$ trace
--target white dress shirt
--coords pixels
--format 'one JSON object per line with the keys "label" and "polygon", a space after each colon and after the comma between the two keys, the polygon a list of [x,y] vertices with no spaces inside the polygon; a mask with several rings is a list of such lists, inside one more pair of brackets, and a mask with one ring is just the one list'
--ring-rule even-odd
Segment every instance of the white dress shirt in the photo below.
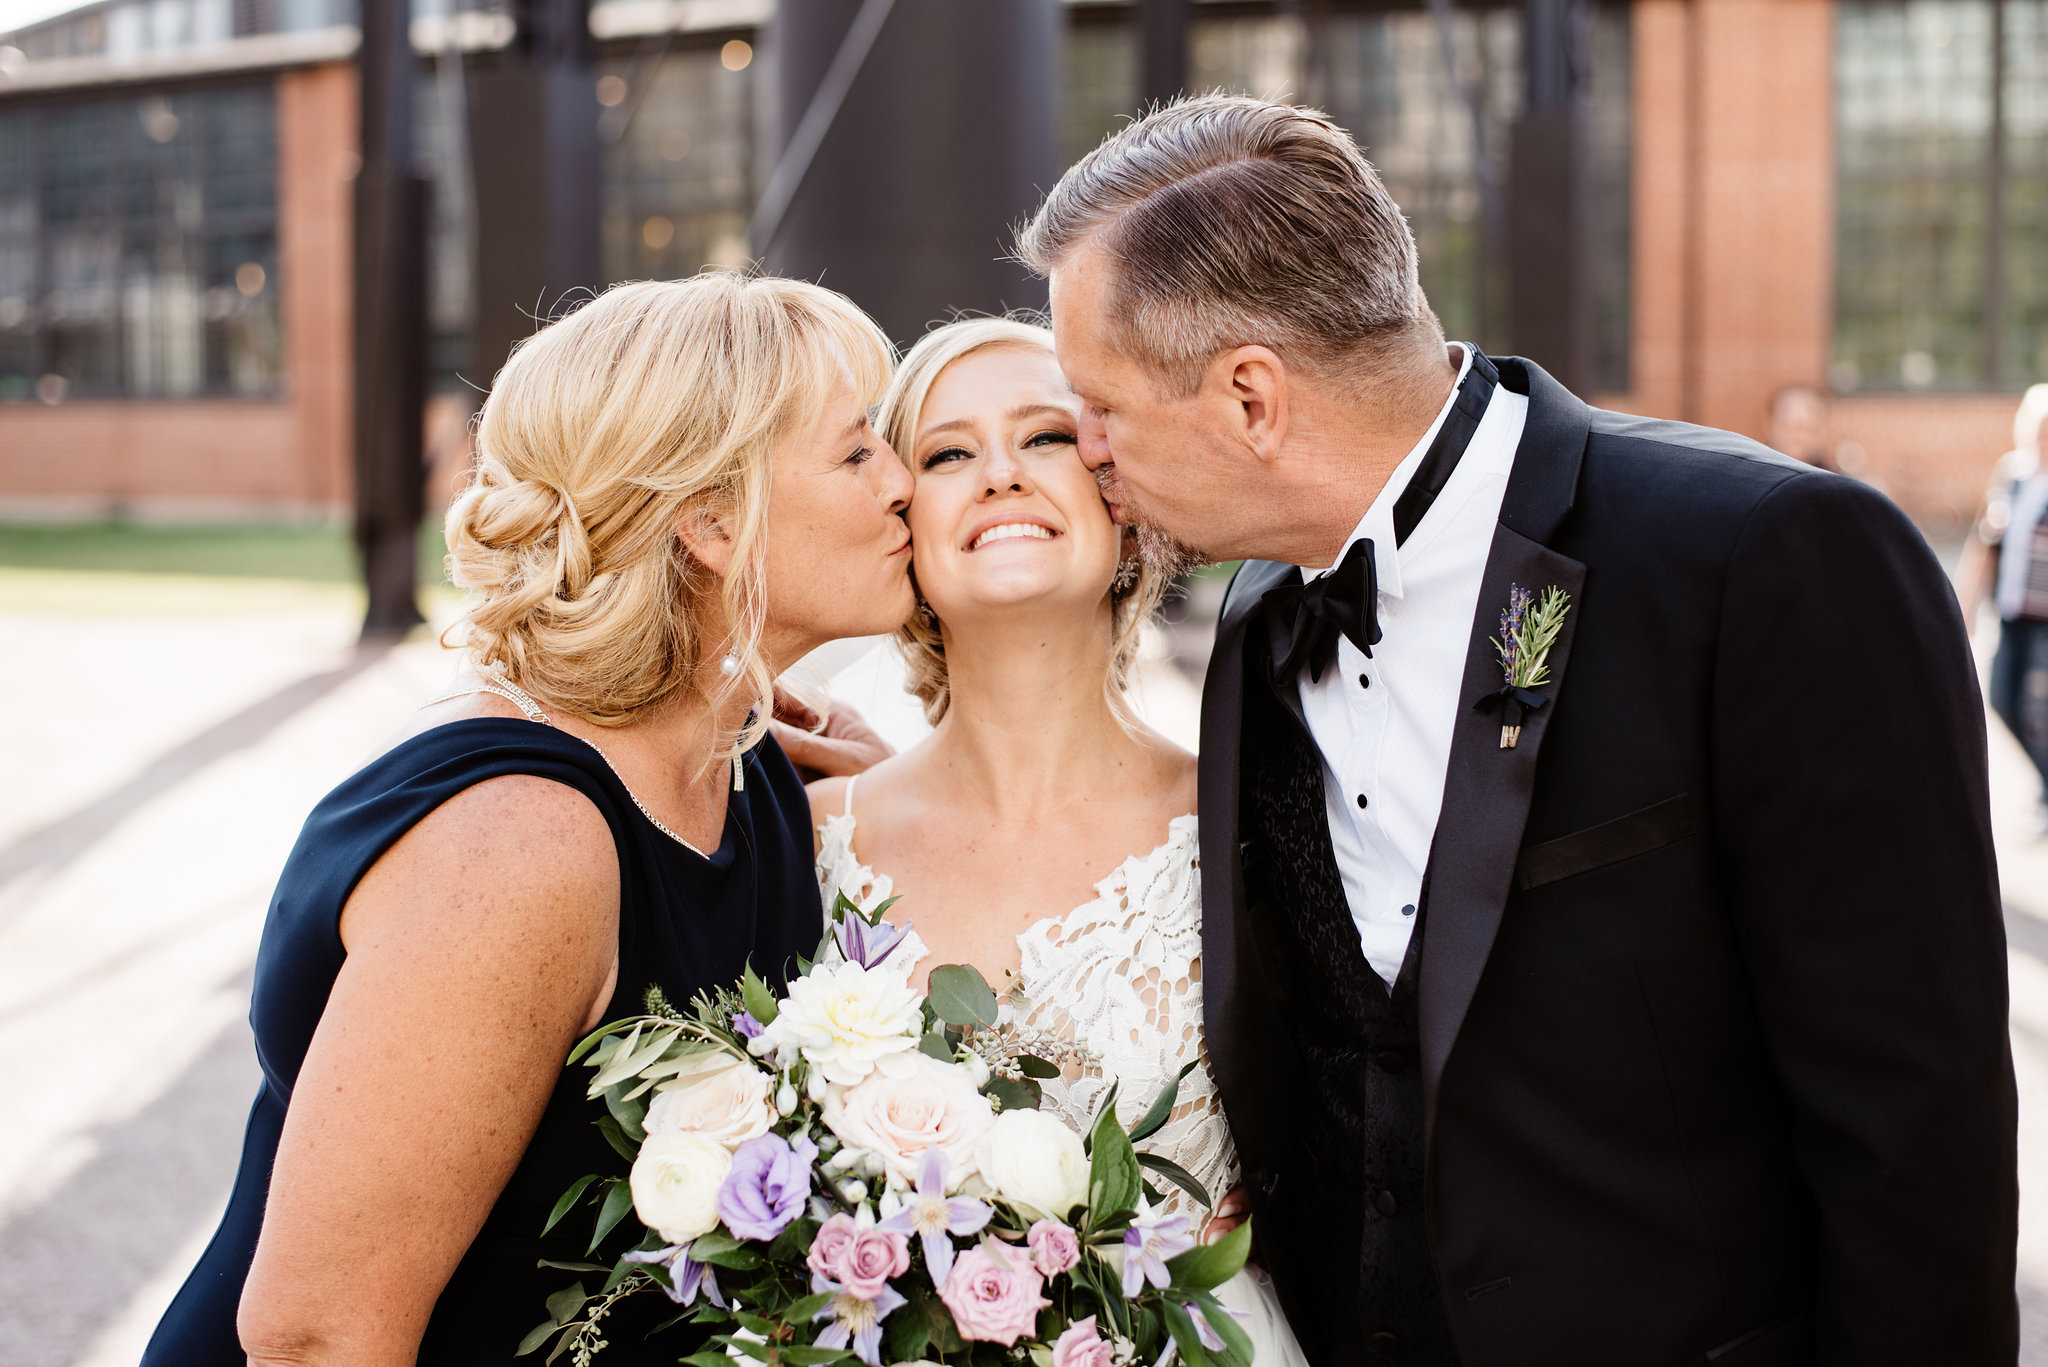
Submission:
{"label": "white dress shirt", "polygon": [[[1406,954],[1443,796],[1467,649],[1489,550],[1527,412],[1527,398],[1498,387],[1448,482],[1403,546],[1396,547],[1393,510],[1450,411],[1456,388],[1429,429],[1395,470],[1344,546],[1366,537],[1374,544],[1381,637],[1370,660],[1347,638],[1339,638],[1335,664],[1314,682],[1305,668],[1297,680],[1306,723],[1323,757],[1328,823],[1338,865],[1366,960],[1391,986]],[[1460,381],[1472,364],[1469,351],[1460,346]]]}

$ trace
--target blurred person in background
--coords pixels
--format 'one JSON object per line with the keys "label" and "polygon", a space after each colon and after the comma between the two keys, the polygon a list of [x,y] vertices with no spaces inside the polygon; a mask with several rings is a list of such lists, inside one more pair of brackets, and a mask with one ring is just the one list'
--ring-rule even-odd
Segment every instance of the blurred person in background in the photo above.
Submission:
{"label": "blurred person in background", "polygon": [[1806,384],[1789,384],[1777,390],[1771,399],[1767,445],[1810,466],[1837,473],[1843,473],[1830,441],[1828,400],[1818,389]]}
{"label": "blurred person in background", "polygon": [[[790,762],[764,730],[772,679],[826,640],[895,630],[913,611],[906,507],[912,479],[868,422],[894,359],[888,339],[846,298],[802,282],[711,272],[687,280],[618,286],[522,344],[497,378],[477,425],[477,468],[445,521],[452,580],[471,591],[462,628],[475,677],[417,712],[405,735],[316,806],[278,882],[256,963],[251,1016],[263,1077],[223,1224],[152,1337],[144,1367],[508,1365],[560,1282],[539,1260],[565,1265],[625,1251],[617,1234],[588,1251],[581,1235],[541,1232],[559,1193],[588,1172],[624,1178],[628,1166],[592,1123],[607,1112],[563,1066],[574,1040],[602,1022],[637,1013],[651,985],[679,1003],[754,966],[778,980],[820,933],[806,795]],[[674,1306],[646,1296],[607,1317],[607,1367],[673,1361],[692,1344],[644,1337]]]}
{"label": "blurred person in background", "polygon": [[[2048,470],[2040,459],[2048,438],[2048,384],[2037,384],[2025,391],[2014,420],[2014,446],[1998,464],[1977,531],[1966,549],[1957,579],[1966,623],[1974,626],[1983,599],[1988,593],[1996,603],[2001,631],[1987,686],[1992,708],[2019,741],[2048,785]],[[2036,816],[2037,834],[2048,839],[2048,786]]]}

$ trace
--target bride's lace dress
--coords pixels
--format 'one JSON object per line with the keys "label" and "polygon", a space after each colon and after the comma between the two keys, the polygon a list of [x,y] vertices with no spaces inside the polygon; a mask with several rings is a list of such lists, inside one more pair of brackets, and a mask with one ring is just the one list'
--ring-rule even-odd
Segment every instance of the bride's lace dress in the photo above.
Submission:
{"label": "bride's lace dress", "polygon": [[[1004,999],[1008,1020],[1086,1044],[1101,1060],[1078,1075],[1046,1080],[1041,1108],[1084,1133],[1112,1078],[1120,1084],[1116,1110],[1127,1127],[1141,1117],[1161,1088],[1192,1059],[1200,1062],[1180,1084],[1177,1103],[1166,1126],[1145,1141],[1143,1148],[1184,1168],[1216,1199],[1237,1183],[1240,1171],[1208,1062],[1203,1033],[1201,973],[1201,898],[1197,817],[1191,813],[1172,820],[1165,843],[1146,853],[1132,855],[1095,886],[1095,897],[1065,914],[1039,921],[1017,937],[1022,958],[1018,978]],[[861,862],[853,848],[856,826],[849,783],[845,810],[822,823],[817,869],[825,907],[840,893],[867,911],[893,894],[892,880]],[[1226,1306],[1246,1312],[1258,1367],[1307,1367],[1267,1279],[1250,1268],[1218,1291]],[[928,955],[927,949],[913,930],[889,957],[907,968]],[[1184,1210],[1198,1225],[1204,1212],[1180,1188],[1161,1182],[1171,1208]]]}

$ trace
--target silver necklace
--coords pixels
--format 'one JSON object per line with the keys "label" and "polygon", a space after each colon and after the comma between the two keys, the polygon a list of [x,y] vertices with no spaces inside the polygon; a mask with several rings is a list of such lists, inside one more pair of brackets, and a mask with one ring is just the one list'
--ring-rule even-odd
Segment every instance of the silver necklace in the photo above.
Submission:
{"label": "silver necklace", "polygon": [[[553,727],[554,723],[527,692],[500,676],[494,676],[469,687],[459,688],[431,700],[424,707],[479,692],[489,692],[513,702],[530,721]],[[579,736],[571,736],[588,746],[604,760],[642,815],[661,833],[701,858],[709,857],[699,848],[667,826],[641,799],[603,748]],[[734,791],[743,791],[743,758],[735,755],[733,762]]]}

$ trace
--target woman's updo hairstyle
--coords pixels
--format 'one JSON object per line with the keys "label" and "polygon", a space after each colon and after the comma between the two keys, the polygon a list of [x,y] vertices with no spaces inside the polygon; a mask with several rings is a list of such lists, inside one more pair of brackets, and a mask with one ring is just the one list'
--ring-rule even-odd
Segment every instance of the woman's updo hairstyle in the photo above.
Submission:
{"label": "woman's updo hairstyle", "polygon": [[[949,365],[971,354],[994,348],[1014,348],[1054,355],[1054,337],[1037,314],[1020,312],[1001,317],[967,318],[932,329],[910,349],[887,387],[876,418],[876,428],[915,475],[915,431],[930,388]],[[1143,627],[1160,605],[1168,581],[1140,559],[1129,534],[1124,535],[1124,559],[1109,588],[1112,608],[1112,652],[1104,690],[1113,714],[1128,728],[1138,724],[1127,693]],[[936,726],[949,706],[948,673],[940,625],[920,595],[919,609],[895,637],[907,668],[907,687],[922,702],[927,720]]]}
{"label": "woman's updo hairstyle", "polygon": [[[866,315],[841,295],[804,282],[712,270],[684,281],[620,284],[522,342],[500,373],[476,423],[476,462],[468,487],[450,508],[445,523],[450,579],[468,591],[466,643],[475,664],[599,725],[616,726],[693,684],[707,649],[731,647],[740,662],[713,705],[740,689],[765,700],[772,690],[771,670],[759,651],[764,623],[763,568],[771,450],[789,434],[805,430],[844,374],[868,403],[887,381],[894,348]],[[689,555],[677,531],[691,515],[721,518],[734,543],[730,570],[722,579]],[[764,707],[741,746],[766,725]]]}

